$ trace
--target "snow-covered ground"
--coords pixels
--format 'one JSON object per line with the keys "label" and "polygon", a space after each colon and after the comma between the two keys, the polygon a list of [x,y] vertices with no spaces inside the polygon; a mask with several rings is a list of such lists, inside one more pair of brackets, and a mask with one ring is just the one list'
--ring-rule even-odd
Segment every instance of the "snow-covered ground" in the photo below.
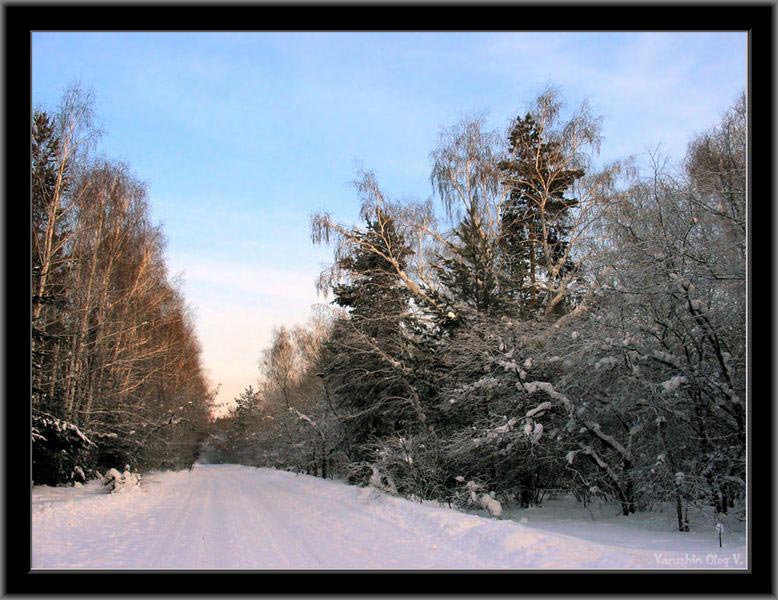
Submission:
{"label": "snow-covered ground", "polygon": [[722,549],[712,525],[685,534],[673,530],[673,514],[665,513],[620,517],[610,505],[587,510],[566,499],[547,502],[542,509],[507,509],[500,520],[392,497],[375,490],[291,473],[233,465],[197,465],[192,472],[154,472],[143,477],[143,485],[119,494],[104,494],[96,481],[79,488],[33,487],[32,560],[33,569],[465,569],[582,569],[747,568],[745,534],[725,529]]}

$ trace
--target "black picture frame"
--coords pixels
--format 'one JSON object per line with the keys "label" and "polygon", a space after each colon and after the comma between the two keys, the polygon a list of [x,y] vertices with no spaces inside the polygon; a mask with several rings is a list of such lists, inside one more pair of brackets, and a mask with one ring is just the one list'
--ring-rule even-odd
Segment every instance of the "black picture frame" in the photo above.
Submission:
{"label": "black picture frame", "polygon": [[[762,343],[763,329],[772,334],[772,233],[772,205],[775,200],[773,143],[774,83],[773,3],[691,4],[520,3],[460,4],[217,4],[28,4],[9,2],[3,4],[5,186],[2,206],[4,275],[3,403],[4,562],[2,588],[4,594],[59,594],[94,595],[168,593],[188,595],[373,594],[411,595],[568,594],[776,594],[773,581],[774,505],[774,386],[765,389],[763,381],[772,370],[772,336],[766,349]],[[345,30],[358,30],[419,30],[688,31],[733,30],[749,32],[748,94],[750,126],[749,277],[750,317],[748,326],[749,372],[749,570],[745,572],[502,571],[496,572],[286,572],[30,571],[30,509],[29,365],[28,326],[29,297],[23,289],[31,279],[25,255],[29,214],[29,119],[31,107],[31,32],[39,30]]]}

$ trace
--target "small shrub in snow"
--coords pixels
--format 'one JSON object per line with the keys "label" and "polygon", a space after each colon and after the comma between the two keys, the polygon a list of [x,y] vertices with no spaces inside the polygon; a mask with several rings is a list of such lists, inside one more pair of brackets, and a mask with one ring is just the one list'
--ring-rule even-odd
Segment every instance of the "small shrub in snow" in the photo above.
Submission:
{"label": "small shrub in snow", "polygon": [[[502,506],[500,502],[496,500],[494,492],[486,493],[482,493],[482,485],[472,481],[468,481],[465,486],[465,490],[469,501],[464,503],[480,507],[488,511],[490,515],[496,518],[501,517],[502,511]],[[463,481],[465,478],[457,478],[457,481]]]}
{"label": "small shrub in snow", "polygon": [[106,473],[101,482],[104,488],[110,493],[120,493],[132,488],[140,485],[140,474],[132,473],[128,469],[121,473],[116,468],[111,468]]}
{"label": "small shrub in snow", "polygon": [[397,495],[398,491],[391,476],[387,474],[382,474],[376,466],[372,464],[372,473],[369,479],[369,485],[376,488],[389,493],[393,495]]}
{"label": "small shrub in snow", "polygon": [[498,518],[502,515],[502,508],[501,503],[497,500],[486,494],[482,494],[480,498],[480,505],[488,511],[493,517]]}
{"label": "small shrub in snow", "polygon": [[71,475],[71,479],[76,483],[82,483],[86,482],[86,476],[83,470],[80,466],[75,466]]}

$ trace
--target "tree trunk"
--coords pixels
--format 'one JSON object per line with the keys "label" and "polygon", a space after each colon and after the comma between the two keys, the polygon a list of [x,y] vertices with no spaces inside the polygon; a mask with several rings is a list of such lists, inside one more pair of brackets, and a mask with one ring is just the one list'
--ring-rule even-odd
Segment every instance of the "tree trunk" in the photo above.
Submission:
{"label": "tree trunk", "polygon": [[629,514],[634,514],[636,510],[634,498],[634,484],[632,476],[632,465],[631,461],[625,460],[623,462],[623,470],[622,474],[624,481],[624,491],[626,503],[626,509],[625,516]]}
{"label": "tree trunk", "polygon": [[682,497],[679,491],[676,491],[676,509],[677,513],[678,527],[680,532],[689,532],[688,520],[684,518]]}

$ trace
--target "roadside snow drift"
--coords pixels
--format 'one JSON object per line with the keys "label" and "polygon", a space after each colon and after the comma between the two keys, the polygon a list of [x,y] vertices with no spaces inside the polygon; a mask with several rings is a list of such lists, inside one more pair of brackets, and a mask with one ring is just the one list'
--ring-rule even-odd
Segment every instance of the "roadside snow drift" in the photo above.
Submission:
{"label": "roadside snow drift", "polygon": [[693,536],[676,532],[633,529],[614,546],[603,533],[611,524],[603,523],[597,537],[597,523],[554,521],[533,526],[513,521],[492,519],[392,497],[375,490],[286,472],[232,465],[199,465],[190,472],[156,472],[143,476],[143,484],[122,494],[104,494],[97,482],[74,488],[33,487],[32,560],[33,569],[453,569],[586,569],[747,568],[743,537],[734,537],[720,549],[715,535]]}

